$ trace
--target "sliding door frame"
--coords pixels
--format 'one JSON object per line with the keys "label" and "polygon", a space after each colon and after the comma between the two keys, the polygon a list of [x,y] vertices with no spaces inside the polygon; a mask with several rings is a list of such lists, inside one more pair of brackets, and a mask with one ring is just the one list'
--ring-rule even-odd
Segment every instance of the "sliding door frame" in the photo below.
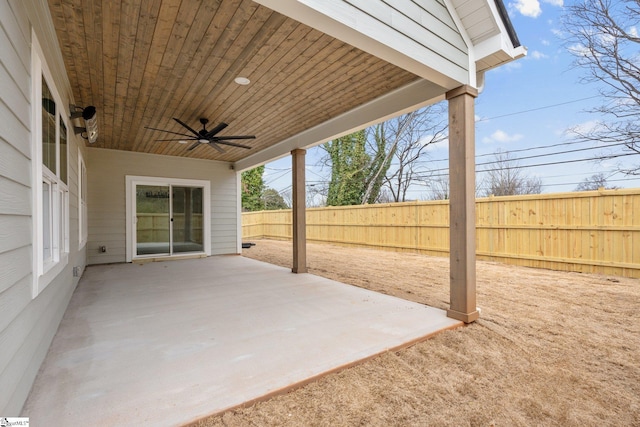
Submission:
{"label": "sliding door frame", "polygon": [[[211,181],[160,177],[134,176],[126,175],[126,261],[131,262],[136,259],[155,258],[172,258],[201,253],[210,256],[211,252]],[[173,255],[166,254],[148,255],[137,255],[135,244],[136,222],[136,187],[139,185],[162,186],[173,186],[198,187],[203,188],[203,240],[204,252],[180,252]],[[171,229],[173,224],[169,224]]]}

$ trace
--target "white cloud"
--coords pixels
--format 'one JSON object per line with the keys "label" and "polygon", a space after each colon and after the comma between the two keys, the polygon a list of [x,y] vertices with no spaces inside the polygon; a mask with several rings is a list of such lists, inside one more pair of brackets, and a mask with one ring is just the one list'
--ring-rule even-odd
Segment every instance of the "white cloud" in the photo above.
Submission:
{"label": "white cloud", "polygon": [[604,45],[613,46],[614,44],[617,40],[616,36],[612,34],[599,34],[599,39]]}
{"label": "white cloud", "polygon": [[629,34],[633,37],[638,37],[639,35],[638,30],[636,26],[633,26],[629,28]]}
{"label": "white cloud", "polygon": [[588,135],[603,129],[603,126],[601,122],[596,120],[591,120],[575,125],[566,130],[566,134],[571,135]]}
{"label": "white cloud", "polygon": [[502,130],[498,129],[488,137],[484,137],[482,140],[483,143],[506,143],[515,142],[523,138],[523,134],[514,134],[510,135]]}
{"label": "white cloud", "polygon": [[425,146],[425,151],[429,152],[448,148],[448,140],[449,142],[448,136],[440,137],[442,138],[435,142],[434,143],[428,144],[434,136],[432,135],[421,138],[420,142],[422,145],[429,144]]}
{"label": "white cloud", "polygon": [[582,44],[573,44],[567,48],[570,53],[576,56],[581,57],[589,57],[591,56],[591,52],[589,51],[588,47]]}
{"label": "white cloud", "polygon": [[521,69],[522,67],[522,61],[512,61],[491,70],[489,71],[492,73],[512,72],[512,71]]}
{"label": "white cloud", "polygon": [[497,69],[504,69],[510,71],[520,69],[522,66],[522,62],[520,61],[512,61],[514,62],[510,62],[499,68]]}
{"label": "white cloud", "polygon": [[554,6],[562,7],[564,5],[564,1],[562,0],[542,0],[546,3],[550,4]]}
{"label": "white cloud", "polygon": [[551,44],[549,40],[543,39],[541,41],[542,45],[546,46],[550,46],[550,44]]}
{"label": "white cloud", "polygon": [[537,60],[548,58],[548,56],[540,51],[534,50],[528,54],[528,57]]}
{"label": "white cloud", "polygon": [[510,3],[510,6],[514,7],[515,9],[523,15],[528,17],[537,18],[542,12],[539,1],[537,0],[518,0],[514,3]]}
{"label": "white cloud", "polygon": [[552,28],[551,30],[552,34],[553,34],[557,37],[563,37],[564,34],[562,30],[556,28]]}

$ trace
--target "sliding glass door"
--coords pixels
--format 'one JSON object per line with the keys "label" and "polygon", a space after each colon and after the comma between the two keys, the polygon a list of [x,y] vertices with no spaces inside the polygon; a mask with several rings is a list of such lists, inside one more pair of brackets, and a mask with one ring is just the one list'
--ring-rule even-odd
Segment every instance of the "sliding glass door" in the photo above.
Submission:
{"label": "sliding glass door", "polygon": [[172,255],[177,253],[204,252],[204,187],[177,185],[158,185],[134,184],[135,198],[135,256],[164,255]]}
{"label": "sliding glass door", "polygon": [[200,187],[183,187],[173,186],[171,194],[173,219],[172,248],[172,253],[193,252],[201,252],[204,250],[203,241],[203,189]]}
{"label": "sliding glass door", "polygon": [[170,254],[171,233],[170,190],[169,186],[138,185],[135,192],[136,196],[136,255],[166,254]]}

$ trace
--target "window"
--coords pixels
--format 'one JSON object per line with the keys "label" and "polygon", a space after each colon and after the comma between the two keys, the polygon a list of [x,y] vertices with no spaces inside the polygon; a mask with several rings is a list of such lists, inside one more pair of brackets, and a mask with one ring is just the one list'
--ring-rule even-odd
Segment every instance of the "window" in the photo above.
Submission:
{"label": "window", "polygon": [[52,76],[47,66],[36,36],[32,34],[33,39],[32,50],[32,104],[34,120],[32,122],[32,145],[33,149],[32,164],[33,182],[37,183],[33,189],[33,227],[35,231],[33,265],[33,297],[37,296],[62,270],[68,261],[69,245],[69,221],[68,210],[69,200],[68,177],[68,138],[67,113],[61,98],[54,85]]}
{"label": "window", "polygon": [[78,226],[79,232],[79,247],[81,248],[86,244],[88,237],[88,220],[87,197],[87,175],[86,166],[80,149],[78,149],[78,211],[78,216],[79,222]]}

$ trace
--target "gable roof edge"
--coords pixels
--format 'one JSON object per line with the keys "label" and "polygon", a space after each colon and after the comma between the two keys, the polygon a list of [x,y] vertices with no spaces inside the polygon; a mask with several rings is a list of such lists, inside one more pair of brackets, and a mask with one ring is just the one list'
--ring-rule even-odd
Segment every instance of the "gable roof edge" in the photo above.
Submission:
{"label": "gable roof edge", "polygon": [[521,44],[512,23],[505,6],[503,0],[495,0],[496,7],[510,39],[515,49],[521,46]]}

